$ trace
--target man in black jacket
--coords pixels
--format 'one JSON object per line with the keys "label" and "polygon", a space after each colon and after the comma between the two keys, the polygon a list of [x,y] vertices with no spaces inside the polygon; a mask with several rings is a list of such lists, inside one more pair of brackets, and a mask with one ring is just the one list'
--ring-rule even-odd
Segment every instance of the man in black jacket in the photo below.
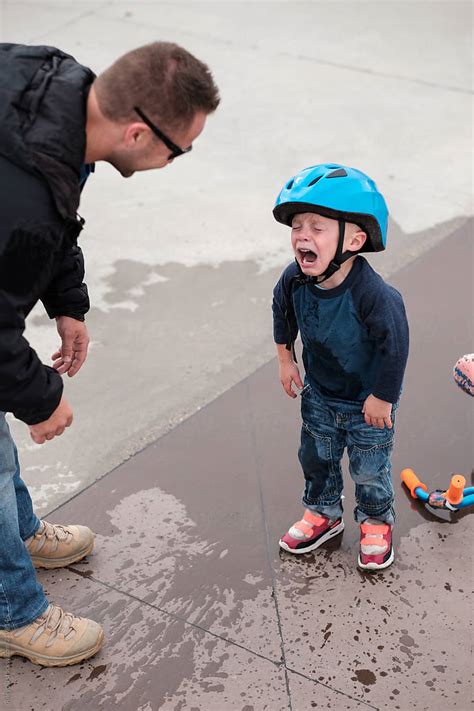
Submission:
{"label": "man in black jacket", "polygon": [[[180,47],[171,43],[158,42],[130,51],[99,76],[56,48],[0,44],[0,533],[0,658],[18,654],[47,667],[74,664],[95,654],[103,642],[102,626],[50,604],[36,578],[35,567],[55,568],[75,563],[93,550],[93,533],[85,526],[62,526],[37,519],[28,491],[21,478],[17,453],[3,413],[10,412],[29,426],[32,439],[40,444],[62,434],[72,423],[72,410],[63,396],[62,375],[75,376],[87,357],[88,339],[84,318],[89,306],[82,255],[76,242],[84,221],[76,215],[82,187],[98,161],[108,161],[127,178],[137,171],[161,168],[189,150],[219,102],[218,91],[207,66]],[[39,299],[51,318],[55,318],[62,345],[53,356],[53,368],[43,365],[24,337],[25,318]]]}

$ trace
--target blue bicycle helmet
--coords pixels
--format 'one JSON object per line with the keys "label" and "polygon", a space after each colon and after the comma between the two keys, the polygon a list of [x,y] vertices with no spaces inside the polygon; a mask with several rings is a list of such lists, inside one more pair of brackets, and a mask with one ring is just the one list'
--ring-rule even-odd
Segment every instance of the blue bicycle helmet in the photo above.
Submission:
{"label": "blue bicycle helmet", "polygon": [[277,198],[273,212],[275,219],[283,224],[290,225],[294,214],[305,212],[315,212],[327,217],[357,224],[367,233],[367,239],[360,251],[375,252],[384,250],[386,245],[388,210],[384,199],[373,180],[359,170],[336,164],[321,164],[303,169],[286,183]]}

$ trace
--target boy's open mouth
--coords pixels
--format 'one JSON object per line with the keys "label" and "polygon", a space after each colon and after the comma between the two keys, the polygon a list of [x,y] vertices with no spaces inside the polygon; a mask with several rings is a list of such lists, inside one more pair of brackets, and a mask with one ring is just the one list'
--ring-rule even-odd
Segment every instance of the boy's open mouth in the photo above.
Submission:
{"label": "boy's open mouth", "polygon": [[312,251],[308,249],[298,249],[298,255],[300,259],[302,265],[313,265],[317,259],[317,254]]}

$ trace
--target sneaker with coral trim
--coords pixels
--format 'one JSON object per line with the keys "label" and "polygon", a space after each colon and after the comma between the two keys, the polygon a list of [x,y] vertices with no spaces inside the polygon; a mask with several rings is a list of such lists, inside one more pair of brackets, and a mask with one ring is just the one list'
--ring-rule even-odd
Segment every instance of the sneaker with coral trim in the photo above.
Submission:
{"label": "sneaker with coral trim", "polygon": [[32,559],[33,565],[37,568],[53,569],[69,565],[80,560],[92,552],[94,544],[94,534],[88,527],[77,525],[64,526],[59,524],[51,524],[46,521],[41,521],[40,526],[35,534],[24,541]]}
{"label": "sneaker with coral trim", "polygon": [[27,658],[33,663],[48,667],[72,665],[89,658],[98,652],[104,640],[104,633],[101,625],[87,618],[77,617],[70,613],[66,613],[58,606],[51,604],[44,613],[31,623],[20,628],[12,630],[0,630],[0,657],[7,658],[16,655]]}
{"label": "sneaker with coral trim", "polygon": [[394,553],[392,543],[392,526],[376,519],[368,519],[360,524],[360,550],[358,560],[358,567],[364,570],[380,570],[388,567],[394,561]]}
{"label": "sneaker with coral trim", "polygon": [[301,554],[314,550],[331,538],[341,533],[344,529],[344,523],[342,518],[332,521],[326,517],[319,514],[315,514],[306,509],[302,520],[296,522],[280,540],[279,544],[282,549],[293,554]]}

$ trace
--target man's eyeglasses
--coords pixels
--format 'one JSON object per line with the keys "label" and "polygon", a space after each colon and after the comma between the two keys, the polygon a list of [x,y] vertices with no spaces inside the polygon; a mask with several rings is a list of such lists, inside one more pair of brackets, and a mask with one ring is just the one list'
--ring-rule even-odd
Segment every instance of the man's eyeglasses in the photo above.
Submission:
{"label": "man's eyeglasses", "polygon": [[142,120],[161,141],[170,149],[171,153],[169,160],[173,159],[191,151],[192,149],[192,145],[184,149],[181,148],[167,137],[143,112],[139,107],[135,106],[134,111],[139,115]]}

